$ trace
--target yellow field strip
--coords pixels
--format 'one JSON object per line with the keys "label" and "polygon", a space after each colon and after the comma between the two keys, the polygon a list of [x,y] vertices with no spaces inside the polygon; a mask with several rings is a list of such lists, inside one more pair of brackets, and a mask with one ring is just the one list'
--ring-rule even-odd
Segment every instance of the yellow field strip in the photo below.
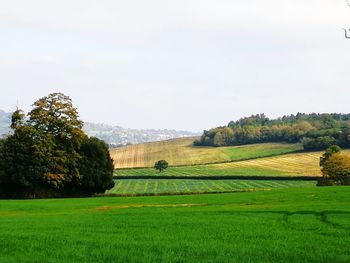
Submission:
{"label": "yellow field strip", "polygon": [[285,173],[287,175],[313,176],[320,176],[321,174],[319,163],[319,159],[323,152],[313,152],[311,153],[303,153],[289,154],[273,157],[262,158],[251,160],[236,162],[210,165],[211,168],[218,169],[243,168],[260,168],[280,171]]}
{"label": "yellow field strip", "polygon": [[133,145],[112,149],[111,150],[111,155],[114,160],[114,164],[115,168],[127,168],[148,167],[152,167],[157,160],[163,159],[167,160],[169,164],[173,166],[182,165],[188,165],[228,161],[231,159],[219,148],[209,147],[193,147],[192,145],[195,138],[191,137],[192,138],[183,138],[165,141]]}

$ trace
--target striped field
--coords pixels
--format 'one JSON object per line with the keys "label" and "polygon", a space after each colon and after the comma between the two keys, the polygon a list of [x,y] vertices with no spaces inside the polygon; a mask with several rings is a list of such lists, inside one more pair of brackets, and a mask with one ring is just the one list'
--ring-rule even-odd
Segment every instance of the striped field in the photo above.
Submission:
{"label": "striped field", "polygon": [[161,173],[152,168],[134,169],[115,169],[115,176],[153,176],[157,175],[170,176],[205,176],[218,175],[222,176],[227,175],[262,176],[320,176],[321,174],[319,163],[319,159],[323,152],[312,152],[310,153],[300,153],[288,154],[272,157],[261,158],[252,160],[216,164],[175,167],[170,167]]}
{"label": "striped field", "polygon": [[178,179],[125,179],[121,180],[116,180],[116,184],[114,188],[108,191],[106,194],[129,195],[155,194],[198,193],[218,193],[223,192],[246,191],[270,190],[272,189],[279,188],[277,189],[295,187],[315,186],[315,182],[311,181],[284,181],[262,180],[200,180]]}
{"label": "striped field", "polygon": [[301,149],[301,146],[297,144],[271,143],[246,145],[242,146],[226,147],[195,147],[192,145],[196,137],[189,138],[182,138],[164,141],[125,146],[109,150],[114,161],[115,168],[129,168],[152,167],[156,161],[163,159],[167,160],[170,166],[177,166],[218,163],[256,158],[283,154],[297,151]]}

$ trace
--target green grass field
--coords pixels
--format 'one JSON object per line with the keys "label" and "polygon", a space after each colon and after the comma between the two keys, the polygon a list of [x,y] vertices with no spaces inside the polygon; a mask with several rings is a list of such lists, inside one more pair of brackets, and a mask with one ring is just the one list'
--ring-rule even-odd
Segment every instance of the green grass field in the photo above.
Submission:
{"label": "green grass field", "polygon": [[272,189],[279,188],[300,187],[315,186],[317,182],[309,181],[289,181],[255,180],[207,180],[167,179],[127,179],[125,180],[116,180],[116,184],[114,188],[108,191],[106,194],[129,195],[154,194],[196,193],[218,193],[223,192],[246,191],[271,190]]}
{"label": "green grass field", "polygon": [[0,262],[170,262],[333,262],[350,262],[350,187],[303,187],[264,191],[226,194],[116,198],[103,198],[0,201]]}
{"label": "green grass field", "polygon": [[260,144],[255,144],[238,146],[228,147],[224,147],[220,148],[229,156],[230,161],[244,160],[251,159],[259,158],[269,156],[273,156],[298,151],[302,149],[301,145],[297,144],[277,143],[264,143]]}
{"label": "green grass field", "polygon": [[114,162],[115,168],[129,168],[152,167],[156,161],[163,159],[167,160],[170,166],[178,166],[215,163],[242,160],[277,155],[293,152],[301,150],[301,145],[297,144],[277,143],[254,144],[241,146],[227,147],[194,147],[193,142],[197,137],[192,137],[190,138],[184,138],[133,145],[111,149],[110,152]]}

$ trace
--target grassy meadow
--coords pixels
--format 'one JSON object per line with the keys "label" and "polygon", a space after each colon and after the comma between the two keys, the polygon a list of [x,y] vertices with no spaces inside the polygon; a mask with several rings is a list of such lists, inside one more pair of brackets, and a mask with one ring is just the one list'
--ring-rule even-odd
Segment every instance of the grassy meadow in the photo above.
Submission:
{"label": "grassy meadow", "polygon": [[174,167],[170,167],[166,170],[160,173],[153,168],[127,169],[115,169],[115,176],[152,176],[156,175],[169,176],[225,176],[229,175],[252,176],[321,176],[321,173],[319,165],[319,159],[323,152],[308,152],[306,153],[300,153],[286,154],[278,156],[261,158],[249,160],[233,162],[215,164]]}
{"label": "grassy meadow", "polygon": [[254,144],[241,146],[225,147],[197,147],[193,146],[193,142],[197,137],[192,137],[188,138],[184,138],[133,145],[116,148],[109,150],[114,161],[115,168],[128,168],[153,167],[155,162],[162,159],[167,160],[170,166],[178,166],[202,164],[218,163],[256,158],[283,154],[297,151],[301,149],[301,146],[297,144],[275,143]]}
{"label": "grassy meadow", "polygon": [[152,262],[350,262],[350,253],[348,246],[350,239],[350,187],[298,187],[254,192],[208,195],[104,198],[33,200],[0,200],[0,262]]}
{"label": "grassy meadow", "polygon": [[113,194],[122,196],[125,195],[131,195],[172,194],[201,193],[213,193],[230,192],[253,191],[277,189],[281,189],[293,187],[306,187],[315,186],[317,182],[311,181],[284,181],[262,180],[200,180],[178,179],[125,179],[121,180],[116,180],[116,184],[114,188],[106,192],[106,194]]}

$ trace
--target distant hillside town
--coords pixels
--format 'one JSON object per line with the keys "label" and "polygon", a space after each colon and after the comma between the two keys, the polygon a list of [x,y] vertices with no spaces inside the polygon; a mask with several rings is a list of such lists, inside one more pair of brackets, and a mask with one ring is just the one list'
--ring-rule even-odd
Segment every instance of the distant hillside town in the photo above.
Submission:
{"label": "distant hillside town", "polygon": [[164,129],[165,130],[146,129],[128,129],[118,126],[114,126],[103,124],[85,123],[83,130],[90,136],[94,136],[98,138],[103,140],[113,147],[115,147],[130,144],[136,144],[140,143],[158,141],[171,139],[176,138],[184,137],[197,136],[201,134],[192,132],[184,131],[170,130]]}
{"label": "distant hillside town", "polygon": [[[165,130],[146,129],[142,130],[136,129],[129,129],[118,126],[113,126],[105,124],[99,124],[86,122],[83,129],[89,136],[93,136],[103,140],[112,147],[116,147],[130,144],[134,144],[157,141],[166,140],[175,138],[197,136],[201,134],[199,133],[184,131],[170,130],[164,129]],[[11,121],[11,113],[8,113],[0,109],[0,137],[4,136],[10,132],[9,126]]]}

